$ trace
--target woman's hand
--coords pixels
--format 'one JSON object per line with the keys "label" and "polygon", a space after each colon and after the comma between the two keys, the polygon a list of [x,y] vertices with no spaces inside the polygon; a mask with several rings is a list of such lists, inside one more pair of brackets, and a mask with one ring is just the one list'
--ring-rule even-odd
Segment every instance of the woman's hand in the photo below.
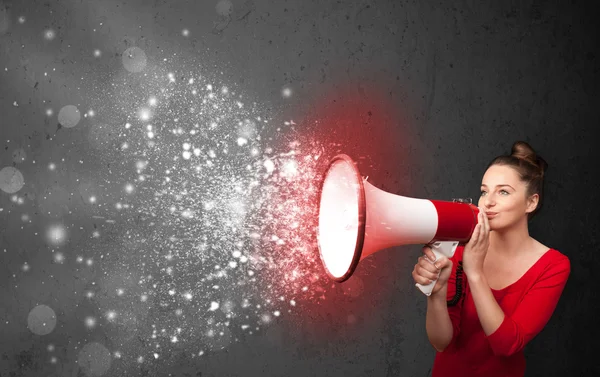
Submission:
{"label": "woman's hand", "polygon": [[436,260],[436,258],[430,246],[426,245],[423,248],[424,256],[419,257],[417,264],[413,267],[412,276],[415,282],[424,285],[430,284],[433,280],[438,279],[431,293],[432,296],[444,288],[446,288],[449,277],[452,270],[452,261],[443,256]]}
{"label": "woman's hand", "polygon": [[463,269],[467,277],[475,278],[483,275],[483,265],[489,246],[489,237],[490,229],[488,219],[483,209],[479,208],[478,222],[469,241],[465,246],[463,253]]}

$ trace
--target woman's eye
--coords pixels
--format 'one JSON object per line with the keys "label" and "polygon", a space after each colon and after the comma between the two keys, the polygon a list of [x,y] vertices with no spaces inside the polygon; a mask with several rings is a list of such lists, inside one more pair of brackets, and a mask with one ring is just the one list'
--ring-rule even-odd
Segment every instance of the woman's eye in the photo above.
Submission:
{"label": "woman's eye", "polygon": [[501,190],[501,192],[503,192],[507,194],[510,194],[505,190]]}
{"label": "woman's eye", "polygon": [[484,195],[486,192],[485,191],[481,191],[481,195]]}

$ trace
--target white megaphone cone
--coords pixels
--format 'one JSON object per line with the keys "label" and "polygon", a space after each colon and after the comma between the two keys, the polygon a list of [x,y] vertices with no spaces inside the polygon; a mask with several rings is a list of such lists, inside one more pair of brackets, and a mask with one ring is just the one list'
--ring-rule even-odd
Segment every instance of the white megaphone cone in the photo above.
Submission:
{"label": "white megaphone cone", "polygon": [[[477,222],[478,211],[477,207],[461,199],[454,201],[441,201],[413,198],[392,194],[379,189],[362,178],[351,158],[346,155],[338,155],[331,160],[321,183],[319,203],[319,220],[317,236],[320,255],[327,274],[333,279],[339,282],[347,280],[355,270],[359,261],[378,251],[395,246],[411,244],[429,244],[438,259],[441,255],[451,258],[458,245],[469,240]],[[416,284],[424,294],[430,295],[436,281],[426,285]]]}

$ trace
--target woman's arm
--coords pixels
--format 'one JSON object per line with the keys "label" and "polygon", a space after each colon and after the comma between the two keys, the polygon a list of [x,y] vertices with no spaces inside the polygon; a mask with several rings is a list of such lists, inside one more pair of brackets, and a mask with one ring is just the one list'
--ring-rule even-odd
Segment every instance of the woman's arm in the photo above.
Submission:
{"label": "woman's arm", "polygon": [[447,286],[434,294],[430,295],[427,299],[426,329],[429,340],[433,347],[439,352],[443,352],[452,341],[454,333],[453,326],[448,310],[446,298],[447,296]]}
{"label": "woman's arm", "polygon": [[[495,331],[486,336],[495,355],[509,356],[522,350],[544,327],[552,315],[561,296],[570,273],[570,263],[567,257],[561,256],[554,263],[547,267],[542,275],[525,295],[514,312],[510,316],[506,316]],[[479,314],[479,308],[478,313],[481,319],[486,314]],[[489,321],[489,319],[482,320],[482,324]]]}
{"label": "woman's arm", "polygon": [[488,336],[496,331],[503,322],[505,315],[502,309],[498,304],[483,274],[475,274],[473,275],[468,275],[467,277],[471,293],[479,319],[485,334]]}

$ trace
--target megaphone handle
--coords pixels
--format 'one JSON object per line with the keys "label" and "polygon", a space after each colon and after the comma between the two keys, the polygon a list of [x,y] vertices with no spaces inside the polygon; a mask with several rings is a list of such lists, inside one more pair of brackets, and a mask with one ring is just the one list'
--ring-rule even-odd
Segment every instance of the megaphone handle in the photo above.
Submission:
{"label": "megaphone handle", "polygon": [[[443,256],[450,258],[454,255],[458,242],[449,241],[442,242],[438,241],[429,245],[436,258],[436,260]],[[427,296],[430,296],[433,289],[437,281],[437,278],[430,283],[426,285],[422,285],[416,282],[416,286]],[[438,276],[439,278],[439,271]]]}
{"label": "megaphone handle", "polygon": [[[423,284],[416,283],[416,285],[426,296],[430,296],[433,289],[437,281],[437,278],[430,283],[426,285],[421,285]],[[435,254],[436,260],[440,258],[443,254],[435,249],[432,248],[433,253]],[[439,277],[439,273],[438,271],[438,275]]]}

